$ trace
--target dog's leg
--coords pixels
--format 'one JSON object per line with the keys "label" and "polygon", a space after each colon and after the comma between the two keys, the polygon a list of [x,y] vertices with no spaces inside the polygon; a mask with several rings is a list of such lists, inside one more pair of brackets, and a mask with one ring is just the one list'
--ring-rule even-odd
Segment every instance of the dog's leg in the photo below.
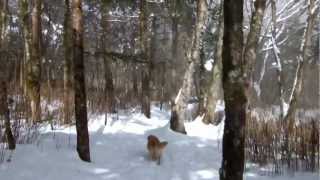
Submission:
{"label": "dog's leg", "polygon": [[158,160],[157,164],[160,165],[160,161],[161,157],[159,157]]}

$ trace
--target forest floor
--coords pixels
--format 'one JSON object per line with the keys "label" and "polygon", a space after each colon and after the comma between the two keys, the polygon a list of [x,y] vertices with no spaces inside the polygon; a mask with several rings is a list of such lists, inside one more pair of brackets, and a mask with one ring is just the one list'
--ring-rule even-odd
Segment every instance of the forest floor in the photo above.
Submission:
{"label": "forest floor", "polygon": [[[0,180],[131,180],[219,180],[219,169],[221,161],[221,142],[223,130],[223,123],[217,126],[205,125],[198,119],[192,122],[186,124],[187,136],[175,133],[170,130],[168,125],[170,114],[155,107],[152,107],[152,118],[148,119],[138,113],[129,113],[110,118],[106,126],[104,124],[104,116],[90,116],[89,127],[90,135],[91,163],[85,163],[79,159],[75,149],[76,144],[75,127],[60,127],[52,131],[48,125],[40,129],[40,134],[35,143],[27,145],[18,145],[14,153],[10,162],[3,162],[0,166]],[[273,176],[268,173],[268,168],[263,168],[255,166],[251,164],[247,164],[245,176],[245,180],[265,180],[269,179],[280,180],[318,180],[320,175],[309,173],[298,173],[280,176]],[[163,140],[170,142],[165,150],[160,166],[150,161],[148,157],[146,146],[147,138],[151,133]]]}

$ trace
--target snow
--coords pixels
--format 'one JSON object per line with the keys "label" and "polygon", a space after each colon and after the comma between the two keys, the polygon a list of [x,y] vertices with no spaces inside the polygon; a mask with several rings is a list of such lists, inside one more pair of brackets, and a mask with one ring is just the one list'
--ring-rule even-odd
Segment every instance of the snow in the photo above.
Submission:
{"label": "snow", "polygon": [[[223,130],[223,123],[217,126],[203,124],[200,117],[191,122],[185,124],[188,135],[184,135],[173,132],[169,128],[169,124],[170,113],[165,111],[161,111],[156,107],[152,107],[152,118],[148,119],[140,113],[122,113],[117,116],[109,115],[107,125],[104,126],[104,116],[90,115],[89,126],[91,155],[92,163],[87,163],[80,160],[79,159],[75,149],[76,144],[75,127],[59,127],[52,132],[49,125],[40,129],[40,136],[34,144],[24,145],[20,144],[14,153],[11,162],[3,162],[0,166],[0,174],[1,180],[80,180],[127,180],[131,179],[142,180],[219,180],[219,173],[218,175],[221,159],[221,142]],[[281,180],[314,180],[318,179],[317,174],[305,173],[298,173],[294,176],[277,176],[273,177],[265,175],[265,169],[253,165],[248,163],[246,170],[245,179],[250,180],[264,180],[268,179]],[[149,160],[146,148],[146,138],[151,134],[158,136],[162,140],[170,142],[164,152],[160,167]],[[223,103],[219,103],[218,108],[223,109]]]}
{"label": "snow", "polygon": [[283,101],[282,103],[284,116],[286,116],[288,112],[289,108],[289,104],[288,104]]}
{"label": "snow", "polygon": [[[260,83],[256,82],[254,82],[253,86],[256,92],[258,97],[260,97],[261,93]],[[263,74],[264,74],[264,73],[263,72]]]}
{"label": "snow", "polygon": [[207,71],[212,71],[213,65],[214,60],[213,59],[209,59],[209,60],[205,62],[204,66]]}
{"label": "snow", "polygon": [[207,125],[203,123],[202,122],[203,117],[199,116],[193,121],[185,124],[185,127],[188,135],[192,137],[198,137],[202,139],[203,140],[221,140],[223,135],[224,122],[221,123],[217,126],[211,125]]}
{"label": "snow", "polygon": [[182,88],[180,88],[177,96],[175,99],[175,104],[177,104],[181,95],[182,91]]}

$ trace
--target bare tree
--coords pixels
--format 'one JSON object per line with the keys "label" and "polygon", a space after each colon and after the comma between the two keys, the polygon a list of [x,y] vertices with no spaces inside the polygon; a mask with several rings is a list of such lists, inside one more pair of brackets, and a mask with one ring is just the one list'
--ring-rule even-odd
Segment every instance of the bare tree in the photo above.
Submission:
{"label": "bare tree", "polygon": [[294,125],[295,116],[298,102],[300,94],[301,94],[303,79],[303,74],[304,66],[307,60],[310,55],[309,49],[311,46],[311,41],[312,33],[315,21],[316,14],[315,12],[319,5],[317,3],[316,5],[316,0],[310,0],[308,4],[308,18],[306,28],[305,27],[303,38],[300,49],[301,51],[300,55],[298,57],[298,66],[296,72],[292,91],[289,100],[289,106],[287,112],[285,112],[283,121],[286,123],[285,134],[285,146],[287,153],[287,157],[289,167],[290,165],[290,161],[289,163],[290,155],[292,153],[289,153],[290,149],[289,139]]}
{"label": "bare tree", "polygon": [[250,29],[247,38],[244,51],[244,61],[243,59],[245,66],[245,78],[247,78],[247,82],[246,82],[248,87],[247,90],[247,96],[249,97],[249,101],[253,99],[253,73],[257,57],[258,41],[259,43],[261,29],[263,25],[263,19],[266,6],[266,0],[257,0],[255,1],[254,2],[254,9],[251,16]]}
{"label": "bare tree", "polygon": [[275,0],[271,0],[271,13],[272,17],[271,36],[272,48],[275,59],[275,63],[277,64],[276,70],[277,74],[277,78],[278,82],[277,81],[278,87],[279,96],[280,104],[280,110],[279,119],[281,120],[283,119],[285,102],[284,99],[284,87],[283,89],[284,83],[284,79],[282,70],[282,66],[280,56],[280,51],[277,44],[278,44],[276,40],[277,34],[276,27],[277,29],[277,13],[276,2]]}
{"label": "bare tree", "polygon": [[1,82],[0,97],[0,115],[4,117],[5,123],[5,133],[8,145],[8,147],[10,150],[14,150],[16,146],[14,137],[11,130],[10,117],[10,113],[8,105],[8,102],[7,83],[4,81]]}
{"label": "bare tree", "polygon": [[77,151],[80,158],[84,161],[91,162],[90,157],[89,136],[88,129],[87,106],[87,101],[85,85],[84,67],[84,63],[83,32],[83,28],[82,5],[82,0],[72,0],[72,11],[73,17],[72,15],[73,27],[73,52],[74,74],[74,80],[75,102],[75,116],[76,120],[77,142]]}
{"label": "bare tree", "polygon": [[[2,53],[0,58],[1,58],[0,60],[2,60],[2,65],[0,69],[0,78],[1,82],[0,97],[0,116],[4,117],[5,123],[5,133],[8,145],[9,150],[14,150],[16,145],[15,144],[15,139],[12,133],[11,128],[10,119],[10,115],[8,103],[8,95],[7,86],[8,74],[9,74],[7,69],[6,69],[8,62],[5,62],[4,58],[3,60],[2,58],[4,57]],[[3,49],[3,44],[5,40],[6,42],[6,31],[8,24],[8,0],[0,1],[0,52],[3,53],[5,52]]]}
{"label": "bare tree", "polygon": [[4,0],[0,2],[0,36],[1,44],[4,39],[6,34],[6,31],[8,23],[8,0]]}
{"label": "bare tree", "polygon": [[20,21],[22,25],[23,30],[24,48],[24,56],[23,60],[21,64],[21,85],[23,88],[24,93],[26,96],[27,92],[27,85],[26,81],[27,71],[27,64],[30,60],[31,56],[31,36],[29,18],[30,20],[29,9],[29,4],[28,0],[19,0],[19,6],[20,14],[19,12],[20,17]]}
{"label": "bare tree", "polygon": [[33,122],[34,123],[40,121],[41,121],[41,115],[40,98],[40,94],[41,72],[41,61],[40,44],[41,24],[41,5],[42,1],[40,0],[33,0],[32,15],[31,20],[32,18],[31,37],[31,57],[29,61],[27,63],[27,91],[30,102],[31,112],[31,118]]}
{"label": "bare tree", "polygon": [[219,112],[215,112],[217,103],[219,99],[222,95],[222,59],[223,37],[224,28],[223,9],[223,0],[221,0],[220,9],[219,11],[220,15],[218,27],[218,34],[217,43],[214,54],[214,61],[212,65],[213,67],[208,87],[208,90],[205,101],[205,113],[204,117],[203,122],[207,124],[212,123],[216,124],[220,121],[219,117]]}
{"label": "bare tree", "polygon": [[[105,55],[103,56],[104,62],[104,67],[105,87],[105,109],[106,107],[105,116],[105,123],[107,123],[107,113],[113,113],[116,111],[115,106],[115,95],[114,90],[113,75],[111,69],[111,59]],[[102,43],[101,47],[102,47],[103,51],[108,51],[107,42],[108,44],[107,38],[108,34],[110,31],[109,17],[109,13],[111,8],[111,4],[112,2],[107,0],[103,0],[102,2],[101,9],[101,25],[103,30],[101,39]]]}
{"label": "bare tree", "polygon": [[[172,37],[172,42],[171,50],[172,62],[178,58],[178,52],[179,28],[179,24],[180,18],[178,12],[178,0],[174,0],[170,1],[167,2],[170,2],[169,7],[170,7],[171,19],[172,23],[171,27]],[[170,68],[170,76],[175,79],[177,75],[176,68]],[[170,81],[170,87],[171,91],[173,91],[177,89],[177,83],[174,81]],[[170,99],[174,99],[173,95]]]}
{"label": "bare tree", "polygon": [[142,111],[144,115],[148,118],[152,117],[151,116],[150,109],[150,103],[151,99],[150,88],[151,72],[152,65],[150,55],[150,47],[148,37],[148,20],[147,5],[147,1],[145,0],[141,0],[140,5],[140,27],[141,45],[141,49],[148,63],[147,64],[142,71],[142,90],[141,99]]}
{"label": "bare tree", "polygon": [[243,45],[243,32],[242,28],[243,16],[243,1],[239,1],[225,0],[224,5],[224,10],[225,14],[224,21],[225,28],[223,42],[223,52],[222,56],[223,60],[223,83],[225,106],[225,115],[226,115],[223,139],[223,158],[220,176],[221,180],[243,180],[244,162],[244,152],[245,132],[246,114],[247,98],[250,97],[249,92],[252,86],[252,73],[256,58],[257,47],[263,20],[264,13],[266,5],[266,0],[256,0],[254,3],[254,11],[251,18],[250,31],[247,37],[247,41],[245,47]]}
{"label": "bare tree", "polygon": [[194,75],[196,70],[196,66],[200,63],[200,55],[201,43],[205,26],[205,22],[207,10],[207,5],[205,0],[198,0],[197,3],[197,20],[195,28],[193,33],[192,46],[190,50],[190,54],[188,56],[188,66],[186,71],[184,75],[182,86],[174,102],[172,102],[172,112],[170,122],[170,128],[175,131],[182,133],[186,133],[184,125],[184,121],[187,120],[187,107],[189,99],[192,95],[192,88],[194,85]]}
{"label": "bare tree", "polygon": [[64,105],[63,103],[64,109],[63,107],[64,119],[64,123],[67,124],[71,123],[71,112],[72,102],[71,104],[72,96],[72,54],[73,56],[72,49],[72,29],[70,1],[69,0],[65,0],[65,7],[64,28],[64,37],[63,35],[64,43],[64,56],[65,54],[64,63],[64,92],[63,97]]}
{"label": "bare tree", "polygon": [[243,0],[224,0],[224,27],[223,50],[222,56],[223,60],[223,85],[225,105],[225,116],[226,114],[223,141],[223,155],[222,166],[220,170],[220,180],[243,180],[244,162],[244,148],[245,132],[246,108],[247,98],[245,92],[245,85],[243,81],[243,70],[242,61],[243,39],[243,30],[242,26],[243,20]]}
{"label": "bare tree", "polygon": [[304,31],[304,36],[300,48],[301,52],[298,58],[298,65],[295,78],[292,92],[289,101],[289,108],[287,112],[284,117],[284,121],[286,122],[293,121],[296,110],[298,99],[300,95],[302,89],[302,85],[303,77],[302,78],[303,71],[303,67],[307,60],[310,55],[310,51],[309,49],[311,46],[311,41],[312,33],[315,21],[316,13],[315,13],[318,7],[319,9],[319,4],[316,4],[316,0],[310,0],[308,6],[308,18],[306,27]]}

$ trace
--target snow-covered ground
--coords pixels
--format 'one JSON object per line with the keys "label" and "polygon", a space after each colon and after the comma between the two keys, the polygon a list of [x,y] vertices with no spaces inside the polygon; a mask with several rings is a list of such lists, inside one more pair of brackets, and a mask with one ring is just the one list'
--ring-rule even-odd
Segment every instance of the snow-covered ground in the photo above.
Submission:
{"label": "snow-covered ground", "polygon": [[[219,180],[219,173],[218,175],[221,159],[221,141],[223,130],[223,122],[218,126],[204,125],[199,118],[192,122],[186,124],[187,136],[175,133],[170,130],[168,124],[169,116],[168,112],[164,112],[154,107],[152,110],[152,119],[147,119],[142,114],[119,115],[118,120],[108,120],[107,126],[104,126],[104,116],[92,117],[89,122],[91,156],[92,162],[88,163],[83,162],[79,159],[75,149],[75,127],[69,127],[63,128],[53,131],[50,130],[49,126],[41,129],[41,134],[38,141],[31,145],[18,145],[16,150],[13,155],[11,162],[5,162],[0,165],[0,180],[132,180]],[[266,176],[263,168],[251,166],[245,175],[245,179],[250,180],[264,180],[268,179],[283,180],[319,180],[318,174],[304,173],[297,173],[293,176]],[[165,150],[160,167],[154,162],[149,161],[146,148],[146,139],[149,134],[157,135],[162,140],[170,142]]]}

